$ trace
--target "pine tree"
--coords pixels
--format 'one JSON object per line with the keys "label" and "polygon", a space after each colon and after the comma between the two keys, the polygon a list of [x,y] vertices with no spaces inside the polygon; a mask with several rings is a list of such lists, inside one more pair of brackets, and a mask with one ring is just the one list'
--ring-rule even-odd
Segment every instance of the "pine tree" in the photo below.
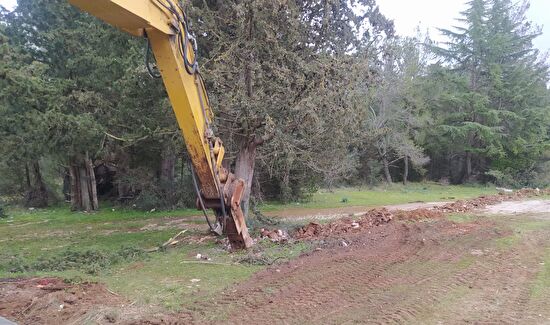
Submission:
{"label": "pine tree", "polygon": [[546,127],[547,105],[545,101],[547,75],[546,68],[537,60],[537,51],[533,48],[532,40],[539,34],[525,18],[526,3],[518,6],[507,0],[472,0],[459,21],[464,26],[449,30],[442,30],[449,40],[444,47],[434,49],[444,61],[439,68],[434,68],[432,76],[438,82],[445,82],[432,106],[438,127],[430,135],[436,140],[431,146],[434,152],[446,146],[446,155],[461,164],[461,181],[467,181],[475,177],[479,178],[492,167],[504,172],[510,168],[520,170],[528,167],[520,161],[525,158],[525,162],[532,162],[541,156],[541,151],[547,144]]}

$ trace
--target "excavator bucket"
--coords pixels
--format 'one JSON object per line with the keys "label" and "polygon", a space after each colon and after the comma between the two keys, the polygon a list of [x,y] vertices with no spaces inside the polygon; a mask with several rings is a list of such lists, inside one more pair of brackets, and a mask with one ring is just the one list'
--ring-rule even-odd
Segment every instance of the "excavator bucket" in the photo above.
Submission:
{"label": "excavator bucket", "polygon": [[245,186],[243,179],[236,179],[232,177],[229,178],[224,187],[224,195],[227,209],[228,217],[225,221],[225,232],[233,249],[245,249],[251,247],[253,243],[253,241],[248,232],[243,211],[242,212],[241,205],[242,196]]}

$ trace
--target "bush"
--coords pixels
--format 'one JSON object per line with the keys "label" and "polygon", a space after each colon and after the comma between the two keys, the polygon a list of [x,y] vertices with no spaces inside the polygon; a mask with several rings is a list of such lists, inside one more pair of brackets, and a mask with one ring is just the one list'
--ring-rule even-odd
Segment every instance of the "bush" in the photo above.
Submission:
{"label": "bush", "polygon": [[1,201],[0,203],[0,218],[7,218],[8,216],[5,211],[4,206],[4,205]]}
{"label": "bush", "polygon": [[125,261],[132,261],[144,255],[144,251],[140,249],[132,247],[121,247],[118,251],[110,252],[93,249],[89,249],[81,251],[73,250],[66,250],[50,257],[44,257],[40,258],[36,261],[30,261],[17,257],[10,259],[5,267],[8,271],[13,273],[26,272],[46,272],[72,270],[81,270],[88,274],[95,275],[114,264]]}
{"label": "bush", "polygon": [[550,163],[542,163],[531,168],[519,171],[509,168],[505,169],[504,171],[498,170],[491,170],[486,173],[494,184],[498,186],[514,188],[519,188],[526,187],[533,188],[537,187],[542,188],[547,188],[550,184]]}
{"label": "bush", "polygon": [[486,173],[486,175],[492,178],[494,184],[498,186],[506,187],[510,187],[517,188],[518,186],[518,182],[509,174],[505,172],[498,170],[491,170]]}
{"label": "bush", "polygon": [[186,174],[182,177],[177,177],[173,183],[165,184],[154,175],[149,174],[145,168],[137,168],[131,170],[117,181],[123,184],[128,188],[134,189],[127,194],[127,199],[123,203],[137,208],[141,210],[149,210],[153,209],[166,210],[177,208],[186,208],[195,207],[195,200],[196,196],[190,174]]}

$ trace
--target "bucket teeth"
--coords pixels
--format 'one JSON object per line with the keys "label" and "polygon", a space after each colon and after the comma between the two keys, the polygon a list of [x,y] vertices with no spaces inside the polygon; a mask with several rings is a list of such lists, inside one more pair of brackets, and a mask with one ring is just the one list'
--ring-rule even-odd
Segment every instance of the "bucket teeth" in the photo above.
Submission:
{"label": "bucket teeth", "polygon": [[237,179],[233,177],[230,177],[224,186],[224,190],[228,211],[227,210],[229,217],[226,223],[225,233],[226,233],[233,249],[246,249],[252,246],[253,241],[248,232],[244,214],[241,208],[241,201],[245,186],[243,179]]}

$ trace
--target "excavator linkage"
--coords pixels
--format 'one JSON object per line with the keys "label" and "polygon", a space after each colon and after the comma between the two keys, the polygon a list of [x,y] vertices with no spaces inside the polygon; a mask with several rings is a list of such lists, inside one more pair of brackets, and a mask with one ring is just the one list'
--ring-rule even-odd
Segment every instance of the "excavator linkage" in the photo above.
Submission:
{"label": "excavator linkage", "polygon": [[148,62],[147,67],[152,76],[162,77],[170,101],[185,142],[197,181],[197,190],[201,209],[208,208],[214,209],[226,235],[234,249],[249,248],[253,242],[249,235],[241,205],[241,200],[245,187],[244,181],[235,177],[221,166],[225,151],[222,142],[213,135],[213,115],[203,81],[198,66],[196,54],[196,40],[189,31],[187,17],[178,0],[69,0],[69,2],[84,11],[134,36],[147,37],[149,48],[154,54],[159,75],[152,73]]}

